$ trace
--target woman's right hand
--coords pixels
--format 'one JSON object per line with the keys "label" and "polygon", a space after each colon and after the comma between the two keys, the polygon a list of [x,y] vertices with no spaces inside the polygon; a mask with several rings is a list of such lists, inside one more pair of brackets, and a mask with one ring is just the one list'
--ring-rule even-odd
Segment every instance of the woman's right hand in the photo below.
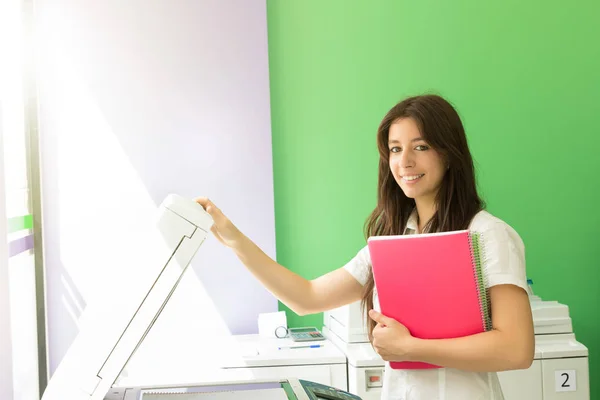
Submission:
{"label": "woman's right hand", "polygon": [[194,200],[203,207],[206,212],[213,218],[214,222],[211,228],[212,232],[219,241],[226,246],[233,248],[236,244],[240,242],[243,237],[242,232],[223,214],[221,210],[217,207],[206,197],[198,197]]}

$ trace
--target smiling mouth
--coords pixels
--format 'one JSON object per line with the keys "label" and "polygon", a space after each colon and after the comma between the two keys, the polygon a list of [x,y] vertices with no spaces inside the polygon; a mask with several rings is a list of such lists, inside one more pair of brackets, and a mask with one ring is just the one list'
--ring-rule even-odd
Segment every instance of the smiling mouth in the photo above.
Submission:
{"label": "smiling mouth", "polygon": [[417,174],[419,175],[403,176],[402,177],[402,178],[404,181],[411,182],[415,181],[419,179],[425,175],[423,174]]}

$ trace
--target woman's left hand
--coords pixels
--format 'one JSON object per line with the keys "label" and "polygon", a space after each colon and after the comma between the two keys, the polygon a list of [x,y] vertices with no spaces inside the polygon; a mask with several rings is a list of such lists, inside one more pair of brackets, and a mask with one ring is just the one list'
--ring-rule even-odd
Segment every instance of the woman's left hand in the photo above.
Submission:
{"label": "woman's left hand", "polygon": [[410,333],[404,325],[392,318],[386,316],[374,310],[370,310],[369,315],[377,324],[373,330],[373,346],[376,352],[381,356],[384,361],[410,361],[410,351],[412,344],[416,339]]}

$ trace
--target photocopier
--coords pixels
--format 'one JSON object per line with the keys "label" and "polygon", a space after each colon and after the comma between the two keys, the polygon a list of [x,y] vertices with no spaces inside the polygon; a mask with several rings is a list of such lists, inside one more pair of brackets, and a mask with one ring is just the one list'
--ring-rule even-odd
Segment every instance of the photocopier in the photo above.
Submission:
{"label": "photocopier", "polygon": [[[534,320],[535,342],[535,354],[533,362],[529,369],[498,372],[505,400],[590,400],[589,379],[588,348],[576,340],[572,325],[568,306],[555,301],[545,301],[530,292],[530,302]],[[323,334],[346,354],[348,365],[348,391],[359,396],[364,400],[375,400],[380,398],[385,363],[373,349],[368,340],[362,312],[359,301],[324,313]]]}
{"label": "photocopier", "polygon": [[187,268],[209,233],[214,220],[193,200],[176,195],[169,195],[159,207],[155,246],[152,250],[162,256],[156,258],[156,265],[149,266],[149,270],[158,272],[149,279],[140,279],[143,283],[135,295],[119,296],[118,290],[107,297],[107,302],[97,302],[87,307],[80,321],[80,331],[51,378],[41,400],[202,400],[206,399],[225,400],[245,399],[250,400],[361,400],[358,396],[336,388],[307,380],[291,377],[283,379],[230,379],[242,375],[233,375],[224,370],[205,375],[195,381],[193,373],[180,379],[151,381],[135,387],[114,385],[128,362],[146,337],[184,275]]}

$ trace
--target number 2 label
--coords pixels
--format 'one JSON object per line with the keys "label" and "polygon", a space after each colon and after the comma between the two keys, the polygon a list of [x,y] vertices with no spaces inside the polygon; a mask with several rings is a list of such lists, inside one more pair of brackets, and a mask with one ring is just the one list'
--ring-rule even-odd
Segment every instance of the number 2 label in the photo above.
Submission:
{"label": "number 2 label", "polygon": [[577,391],[576,384],[576,370],[555,370],[555,392]]}

